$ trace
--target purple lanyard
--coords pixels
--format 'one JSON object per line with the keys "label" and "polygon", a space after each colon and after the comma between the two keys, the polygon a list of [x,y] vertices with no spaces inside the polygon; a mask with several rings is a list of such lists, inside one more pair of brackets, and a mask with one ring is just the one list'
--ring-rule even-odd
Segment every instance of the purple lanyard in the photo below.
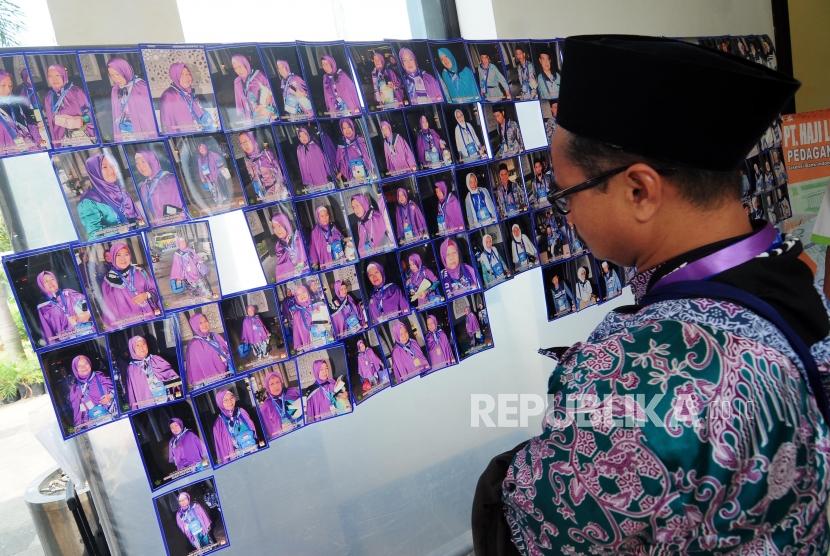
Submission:
{"label": "purple lanyard", "polygon": [[678,282],[687,281],[703,280],[732,268],[736,267],[749,261],[768,250],[777,238],[777,231],[772,225],[766,224],[763,228],[750,236],[738,242],[679,268],[662,278],[652,287],[652,291],[664,286]]}

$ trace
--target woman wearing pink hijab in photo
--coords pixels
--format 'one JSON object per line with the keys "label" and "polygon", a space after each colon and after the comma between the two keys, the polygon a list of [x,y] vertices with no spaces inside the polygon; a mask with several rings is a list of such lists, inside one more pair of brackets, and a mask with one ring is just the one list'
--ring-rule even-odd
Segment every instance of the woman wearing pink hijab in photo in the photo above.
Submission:
{"label": "woman wearing pink hijab in photo", "polygon": [[176,523],[178,528],[186,537],[194,549],[198,549],[210,546],[214,543],[210,533],[212,525],[211,520],[200,503],[196,502],[191,503],[191,498],[188,492],[181,492],[178,496],[179,509],[176,513]]}
{"label": "woman wearing pink hijab in photo", "polygon": [[151,97],[149,87],[146,81],[136,76],[132,67],[124,58],[114,57],[107,62],[108,75],[112,84],[111,97],[113,136],[115,141],[130,141],[154,138],[158,136],[155,124]]}
{"label": "woman wearing pink hijab in photo", "polygon": [[85,169],[91,185],[81,196],[77,206],[78,219],[88,240],[126,232],[137,227],[142,227],[147,224],[140,204],[136,205],[132,198],[122,185],[116,162],[104,154],[95,154],[85,160]]}
{"label": "woman wearing pink hijab in photo", "polygon": [[289,196],[281,166],[275,154],[271,148],[262,149],[253,133],[246,131],[239,134],[238,138],[239,144],[245,156],[244,161],[247,172],[251,180],[257,202],[270,201],[279,201],[286,200]]}
{"label": "woman wearing pink hijab in photo", "polygon": [[118,240],[113,242],[106,256],[108,267],[101,282],[101,307],[102,319],[108,330],[151,319],[161,314],[158,293],[153,277],[144,268],[132,263],[132,254],[126,241]]}
{"label": "woman wearing pink hijab in photo", "polygon": [[49,89],[45,94],[43,100],[43,105],[53,148],[94,144],[98,142],[98,138],[91,110],[91,105],[86,92],[79,86],[70,81],[67,69],[61,65],[56,64],[48,66],[46,78]]}
{"label": "woman wearing pink hijab in photo", "polygon": [[335,59],[329,55],[323,55],[320,59],[320,66],[323,71],[323,92],[328,116],[340,116],[360,113],[361,108],[356,88],[353,81],[349,75],[337,66]]}
{"label": "woman wearing pink hijab in photo", "polygon": [[342,186],[354,185],[365,182],[376,177],[375,169],[371,154],[363,137],[357,133],[354,121],[350,118],[341,118],[339,125],[342,136],[342,142],[337,145],[335,157],[335,170]]}
{"label": "woman wearing pink hijab in photo", "polygon": [[286,60],[277,60],[276,65],[277,71],[281,79],[281,89],[283,97],[284,113],[288,116],[287,120],[302,120],[311,118],[314,114],[309,91],[307,84],[303,78],[293,73],[289,64]]}
{"label": "woman wearing pink hijab in photo", "polygon": [[394,380],[395,384],[399,384],[404,381],[431,369],[430,364],[421,347],[411,335],[407,326],[400,321],[396,320],[390,323],[390,330],[394,344],[391,355]]}
{"label": "woman wearing pink hijab in photo", "polygon": [[331,369],[328,360],[318,359],[311,364],[317,387],[309,395],[306,401],[306,418],[308,422],[321,420],[349,410],[351,406],[348,397],[348,392],[342,377],[338,377],[335,381],[332,377]]}
{"label": "woman wearing pink hijab in photo", "polygon": [[361,306],[355,301],[349,291],[349,287],[347,283],[338,279],[333,286],[334,309],[332,315],[332,322],[335,338],[341,338],[359,331],[366,327],[366,317],[365,312]]}
{"label": "woman wearing pink hijab in photo", "polygon": [[165,402],[173,398],[164,382],[181,380],[178,373],[173,369],[169,362],[159,355],[150,353],[148,344],[144,336],[134,335],[128,341],[128,346],[131,359],[126,371],[126,386],[128,401],[131,409],[138,409]]}
{"label": "woman wearing pink hijab in photo", "polygon": [[150,148],[140,150],[134,155],[135,167],[141,179],[138,183],[138,189],[139,195],[148,211],[151,224],[155,226],[178,221],[184,219],[184,205],[175,174],[163,169],[155,153]]}
{"label": "woman wearing pink hijab in photo", "polygon": [[268,347],[271,334],[256,311],[256,306],[252,305],[246,306],[246,315],[243,320],[241,335],[241,341],[250,346],[257,360],[264,359],[268,354]]}
{"label": "woman wearing pink hijab in photo", "polygon": [[234,81],[234,89],[236,113],[237,120],[235,124],[240,127],[244,127],[269,123],[277,119],[277,111],[272,91],[267,78],[261,70],[252,68],[249,58],[241,54],[232,55],[231,61],[232,67],[237,76]]}
{"label": "woman wearing pink hijab in photo", "polygon": [[219,412],[213,426],[212,433],[218,464],[228,463],[258,449],[258,440],[255,425],[247,411],[236,404],[238,400],[235,394],[229,389],[222,388],[215,392],[215,399]]}
{"label": "woman wearing pink hijab in photo", "polygon": [[427,327],[426,340],[427,351],[431,365],[433,371],[456,364],[456,358],[446,332],[439,327],[437,316],[430,314],[426,318]]}
{"label": "woman wearing pink hijab in photo", "polygon": [[444,267],[440,273],[442,285],[449,299],[479,288],[478,279],[475,270],[471,265],[464,263],[458,243],[453,238],[447,238],[441,243],[440,250],[440,255],[442,263]]}
{"label": "woman wearing pink hijab in photo", "polygon": [[275,241],[275,281],[279,282],[303,274],[309,270],[305,246],[302,238],[298,231],[294,230],[294,227],[289,216],[282,213],[275,213],[271,218],[271,228]]}
{"label": "woman wearing pink hijab in photo", "polygon": [[195,313],[189,319],[189,324],[193,334],[185,349],[185,370],[188,386],[191,390],[221,379],[230,374],[229,363],[230,356],[227,343],[222,334],[213,333],[210,329],[210,323],[205,315],[201,313]]}
{"label": "woman wearing pink hijab in photo", "polygon": [[395,246],[391,231],[382,212],[375,207],[366,193],[358,193],[351,197],[350,204],[357,221],[357,248],[360,257],[370,256]]}
{"label": "woman wearing pink hijab in photo", "polygon": [[[366,341],[362,337],[356,341],[358,373],[365,385],[367,381],[370,388],[382,382],[387,383],[388,377],[383,363],[373,348],[367,345]],[[368,388],[364,385],[363,389],[364,393]]]}
{"label": "woman wearing pink hijab in photo", "polygon": [[291,327],[292,346],[295,353],[306,351],[314,347],[318,347],[334,341],[329,322],[329,317],[324,301],[313,301],[308,287],[303,284],[296,284],[294,291],[294,303],[290,305],[289,312]]}
{"label": "woman wearing pink hijab in photo", "polygon": [[175,295],[187,294],[193,297],[200,298],[205,301],[219,297],[212,290],[208,278],[210,270],[193,248],[189,246],[187,240],[179,235],[176,239],[176,248],[173,253],[169,277],[171,288],[171,292]]}
{"label": "woman wearing pink hijab in photo", "polygon": [[162,94],[159,101],[160,121],[160,127],[164,133],[183,133],[203,131],[216,131],[218,127],[213,117],[203,106],[193,86],[194,79],[192,71],[185,63],[177,62],[170,65],[169,74],[172,83]]}
{"label": "woman wearing pink hijab in photo", "polygon": [[297,387],[287,387],[282,376],[279,372],[270,372],[265,375],[264,382],[264,388],[265,398],[259,405],[263,426],[269,439],[273,439],[286,433],[302,425],[302,410],[300,398],[301,394]]}
{"label": "woman wearing pink hijab in photo", "polygon": [[417,169],[417,165],[413,151],[407,142],[401,135],[394,132],[390,123],[384,120],[380,124],[381,133],[384,140],[384,151],[387,168],[387,174],[391,176],[407,173],[415,172]]}
{"label": "woman wearing pink hijab in photo", "polygon": [[73,415],[73,424],[77,432],[94,424],[110,420],[114,415],[116,410],[114,400],[113,382],[105,372],[93,371],[92,362],[86,355],[79,355],[72,358],[71,367],[74,378],[69,388],[69,402]]}
{"label": "woman wearing pink hijab in photo", "polygon": [[47,301],[39,304],[37,308],[43,339],[47,345],[73,338],[95,333],[86,297],[78,291],[68,288],[61,288],[55,273],[46,270],[39,273],[36,278],[37,285],[43,294],[47,297]]}
{"label": "woman wearing pink hijab in photo", "polygon": [[350,240],[346,239],[332,220],[330,209],[327,205],[319,205],[315,210],[316,223],[310,234],[310,261],[315,270],[321,270],[355,259],[354,255],[349,257],[347,251],[354,250]]}
{"label": "woman wearing pink hijab in photo", "polygon": [[18,96],[13,94],[14,87],[12,75],[4,70],[0,70],[0,154],[13,154],[43,150],[47,146],[43,139],[33,107],[25,95]]}
{"label": "woman wearing pink hijab in photo", "polygon": [[209,193],[213,206],[207,211],[217,208],[224,208],[231,196],[231,174],[222,155],[208,147],[206,143],[200,142],[197,148],[197,156],[192,159],[195,164],[194,170],[200,181],[201,190]]}

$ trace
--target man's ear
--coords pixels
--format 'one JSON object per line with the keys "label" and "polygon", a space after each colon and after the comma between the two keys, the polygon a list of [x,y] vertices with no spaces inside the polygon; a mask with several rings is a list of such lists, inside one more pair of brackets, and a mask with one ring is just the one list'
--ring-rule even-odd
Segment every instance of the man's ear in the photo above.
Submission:
{"label": "man's ear", "polygon": [[630,208],[635,219],[642,223],[650,221],[657,212],[664,200],[664,192],[665,183],[663,177],[652,167],[643,163],[637,163],[630,166],[619,178],[623,186],[623,195]]}

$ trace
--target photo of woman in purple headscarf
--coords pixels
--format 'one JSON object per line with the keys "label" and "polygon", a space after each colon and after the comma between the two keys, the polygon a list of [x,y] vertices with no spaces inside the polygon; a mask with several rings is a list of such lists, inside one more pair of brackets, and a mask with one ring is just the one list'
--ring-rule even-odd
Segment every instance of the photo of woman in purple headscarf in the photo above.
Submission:
{"label": "photo of woman in purple headscarf", "polygon": [[407,323],[397,320],[393,320],[388,324],[393,343],[391,358],[392,368],[392,381],[395,386],[422,373],[430,370],[430,364],[421,346],[412,335],[419,333],[416,319],[412,319],[412,332]]}
{"label": "photo of woman in purple headscarf", "polygon": [[122,163],[120,150],[106,148],[53,154],[52,159],[64,192],[70,206],[70,213],[81,241],[88,241],[114,235],[120,234],[146,226],[146,218],[141,204],[138,200],[125,164]]}
{"label": "photo of woman in purple headscarf", "polygon": [[[212,397],[217,411],[212,411],[215,415],[212,427],[213,450],[216,467],[225,464],[266,447],[266,443],[261,433],[262,429],[259,419],[254,407],[248,384],[249,380],[245,379],[222,387],[200,397],[203,398]],[[203,399],[199,401],[200,416],[203,420],[203,425],[206,425],[205,419],[209,418],[206,412],[202,410]],[[242,407],[243,402],[249,408]]]}
{"label": "photo of woman in purple headscarf", "polygon": [[210,149],[206,143],[200,142],[197,147],[198,155],[194,160],[194,172],[199,176],[202,189],[210,195],[208,201],[218,206],[222,206],[228,202],[230,194],[228,183],[231,175],[224,158],[220,153]]}
{"label": "photo of woman in purple headscarf", "polygon": [[122,142],[148,140],[158,137],[149,85],[138,73],[142,73],[140,57],[138,51],[80,52],[81,66],[98,123],[98,130],[104,142]]}
{"label": "photo of woman in purple headscarf", "polygon": [[429,237],[427,226],[423,211],[419,204],[411,181],[398,181],[384,185],[384,195],[387,204],[393,204],[394,210],[390,214],[394,221],[395,234],[398,244],[402,246],[418,242]]}
{"label": "photo of woman in purple headscarf", "polygon": [[171,290],[174,295],[193,298],[192,301],[216,299],[219,295],[214,292],[208,279],[210,268],[189,244],[186,238],[182,236],[175,236],[175,248],[172,253],[169,275]]}
{"label": "photo of woman in purple headscarf", "polygon": [[168,556],[202,556],[220,549],[228,545],[229,541],[224,522],[223,513],[213,476],[195,483],[179,487],[153,499],[164,541]]}
{"label": "photo of woman in purple headscarf", "polygon": [[272,288],[268,288],[223,298],[221,302],[221,309],[237,372],[241,372],[265,366],[288,358],[288,351],[280,326],[280,318],[277,302]]}
{"label": "photo of woman in purple headscarf", "polygon": [[[444,100],[439,81],[428,71],[422,70],[420,66],[430,68],[429,55],[426,44],[412,42],[406,47],[401,47],[398,52],[398,56],[403,74],[403,84],[410,102],[412,105],[436,103]],[[419,57],[416,57],[414,50],[419,50]]]}
{"label": "photo of woman in purple headscarf", "polygon": [[466,237],[460,236],[443,239],[440,245],[440,257],[443,268],[440,272],[442,286],[449,299],[462,295],[479,288],[479,282],[475,269],[468,263],[469,257],[469,248]]}
{"label": "photo of woman in purple headscarf", "polygon": [[405,104],[405,96],[401,79],[397,71],[397,63],[390,45],[386,43],[372,43],[354,44],[347,45],[361,85],[363,97],[366,101],[370,111],[376,111],[400,108]]}
{"label": "photo of woman in purple headscarf", "polygon": [[456,299],[450,306],[452,310],[452,322],[460,358],[465,359],[478,352],[493,347],[492,332],[490,328],[484,296],[479,293]]}
{"label": "photo of woman in purple headscarf", "polygon": [[302,186],[297,194],[307,194],[329,190],[334,188],[334,172],[331,161],[335,151],[334,145],[327,136],[320,136],[312,124],[284,128],[289,135],[292,129],[296,135],[296,145],[286,137],[284,152],[294,152],[296,156],[296,170],[299,174],[299,179]]}
{"label": "photo of woman in purple headscarf", "polygon": [[[181,388],[182,384],[179,374],[167,360],[159,355],[151,353],[147,339],[143,336],[135,334],[129,338],[128,345],[130,360],[127,366],[125,387],[127,395],[128,410],[135,410],[172,401],[182,395]],[[178,361],[172,361],[177,365]]]}
{"label": "photo of woman in purple headscarf", "polygon": [[[305,225],[310,228],[309,259],[313,269],[322,270],[356,260],[357,254],[352,237],[346,237],[340,227],[340,221],[344,220],[341,210],[339,196],[330,195],[324,198],[318,198],[314,200],[305,201],[298,205],[301,220],[305,221]],[[313,206],[313,223],[309,221],[308,214]],[[332,206],[339,212],[336,216],[332,212]],[[343,228],[348,234],[348,229]]]}
{"label": "photo of woman in purple headscarf", "polygon": [[158,291],[152,271],[148,267],[140,236],[133,236],[108,243],[103,243],[75,249],[76,255],[86,287],[89,292],[92,305],[105,330],[113,330],[135,323],[152,319],[162,314]]}
{"label": "photo of woman in purple headscarf", "polygon": [[254,382],[262,385],[256,389],[256,394],[259,410],[265,433],[270,441],[304,425],[303,420],[302,398],[296,373],[295,362],[284,365],[275,365],[253,375]]}
{"label": "photo of woman in purple headscarf", "polygon": [[47,301],[38,304],[37,309],[43,337],[47,345],[94,333],[95,329],[88,306],[86,296],[70,288],[61,288],[55,275],[50,271],[42,271],[37,275],[36,282],[42,293],[47,297]]}
{"label": "photo of woman in purple headscarf", "polygon": [[[241,129],[270,123],[279,119],[274,96],[269,81],[261,67],[260,59],[255,46],[242,46],[240,47],[211,49],[207,51],[207,57],[220,111],[223,117],[226,129]],[[230,88],[232,78],[232,95]]]}
{"label": "photo of woman in purple headscarf", "polygon": [[358,185],[377,178],[377,174],[371,153],[365,137],[365,132],[362,120],[356,120],[360,123],[359,128],[352,118],[344,117],[339,120],[340,141],[336,148],[334,168],[338,182],[342,188]]}
{"label": "photo of woman in purple headscarf", "polygon": [[92,360],[86,355],[76,355],[71,362],[71,368],[74,379],[70,382],[68,400],[69,405],[72,409],[74,433],[81,432],[99,424],[110,421],[117,413],[113,383],[107,371],[94,371]]}
{"label": "photo of woman in purple headscarf", "polygon": [[322,72],[322,83],[325,106],[324,114],[331,117],[359,114],[361,110],[358,94],[353,81],[348,72],[348,65],[343,54],[342,59],[344,63],[341,68],[333,55],[324,53],[319,59],[319,68]]}
{"label": "photo of woman in purple headscarf", "polygon": [[434,182],[434,192],[437,202],[437,207],[436,222],[438,235],[444,235],[464,230],[464,222],[462,212],[461,205],[455,192],[450,191],[445,180],[439,180]]}
{"label": "photo of woman in purple headscarf", "polygon": [[197,91],[193,71],[187,63],[177,61],[170,64],[168,71],[170,82],[158,100],[159,118],[159,123],[161,131],[166,134],[170,134],[217,131],[219,127],[215,117],[209,109],[213,103],[209,82],[205,84],[208,91],[203,97]]}
{"label": "photo of woman in purple headscarf", "polygon": [[[291,354],[301,353],[334,342],[330,313],[323,298],[317,299],[313,298],[309,287],[300,280],[283,285],[283,317],[287,322],[287,327],[286,335],[291,337]],[[315,276],[308,281],[316,281],[319,279]]]}
{"label": "photo of woman in purple headscarf", "polygon": [[[335,338],[340,339],[366,329],[367,325],[367,319],[362,300],[359,304],[352,295],[352,283],[342,280],[335,280],[331,288],[331,310],[332,324]],[[360,293],[355,283],[355,289]]]}
{"label": "photo of woman in purple headscarf", "polygon": [[[445,298],[435,271],[428,266],[435,266],[435,260],[430,246],[420,246],[407,251],[400,252],[401,258],[401,266],[403,271],[405,288],[410,302],[416,305],[419,310],[444,302]],[[424,261],[423,256],[429,258],[426,265]]]}
{"label": "photo of woman in purple headscarf", "polygon": [[353,387],[355,402],[359,404],[376,393],[390,386],[389,371],[383,357],[391,353],[387,348],[386,353],[375,330],[370,330],[365,333],[345,340],[345,345],[350,371],[350,383],[358,386]]}
{"label": "photo of woman in purple headscarf", "polygon": [[280,78],[280,85],[283,101],[283,113],[286,118],[291,121],[297,121],[310,119],[314,116],[314,112],[311,101],[309,89],[304,79],[293,72],[288,61],[284,60],[277,60],[276,63],[277,72]]}
{"label": "photo of woman in purple headscarf", "polygon": [[15,87],[13,77],[15,73],[14,68],[22,66],[25,62],[22,55],[0,57],[0,156],[40,151],[48,148],[45,131],[41,119],[36,98],[31,100],[28,95],[15,93]]}
{"label": "photo of woman in purple headscarf", "polygon": [[[318,351],[308,356],[314,356],[311,366],[314,382],[307,396],[305,414],[306,424],[326,419],[352,410],[347,383],[346,370],[342,369],[336,370],[332,368],[332,363],[328,353],[334,350]],[[337,350],[345,366],[345,359],[342,346]],[[300,360],[300,366],[307,364],[305,360]]]}
{"label": "photo of woman in purple headscarf", "polygon": [[350,205],[353,224],[357,237],[357,249],[360,257],[366,257],[395,248],[395,243],[386,211],[385,203],[382,196],[373,194],[372,188],[366,188],[350,196]]}
{"label": "photo of woman in purple headscarf", "polygon": [[194,413],[189,401],[182,400],[173,403],[153,407],[131,415],[130,420],[151,489],[156,490],[191,474],[210,468],[210,461],[207,448],[203,439]]}
{"label": "photo of woman in purple headscarf", "polygon": [[387,120],[380,121],[380,128],[383,139],[383,145],[386,167],[386,175],[393,176],[417,171],[417,165],[413,151],[405,138],[399,133],[394,132],[391,123]]}
{"label": "photo of woman in purple headscarf", "polygon": [[434,169],[452,164],[452,155],[447,142],[432,126],[436,126],[443,132],[444,127],[437,109],[433,108],[432,113],[426,113],[414,111],[409,112],[408,115],[415,140],[417,156],[421,169]]}
{"label": "photo of woman in purple headscarf", "polygon": [[165,225],[188,219],[184,208],[185,204],[180,191],[178,181],[169,158],[164,142],[126,144],[123,148],[134,171],[133,174],[138,181],[137,187],[139,196],[145,206],[151,226]]}
{"label": "photo of woman in purple headscarf", "polygon": [[243,160],[248,179],[244,179],[246,194],[250,205],[264,202],[281,201],[288,199],[291,195],[288,189],[285,177],[278,157],[273,146],[275,144],[268,128],[259,128],[261,129],[242,132],[235,137],[244,156]]}
{"label": "photo of woman in purple headscarf", "polygon": [[292,217],[285,213],[275,212],[271,218],[270,224],[275,243],[274,251],[275,261],[274,281],[279,282],[308,272],[309,268],[305,245],[302,236],[296,228]]}
{"label": "photo of woman in purple headscarf", "polygon": [[35,67],[35,74],[38,78],[35,83],[35,87],[41,94],[41,102],[53,148],[72,147],[98,144],[99,140],[91,104],[80,74],[75,54],[65,55],[44,54],[27,56],[30,67]]}
{"label": "photo of woman in purple headscarf", "polygon": [[400,286],[396,283],[387,279],[387,272],[393,272],[396,264],[392,256],[378,258],[363,265],[368,283],[366,289],[370,294],[368,313],[373,322],[377,324],[411,312],[411,307]]}
{"label": "photo of woman in purple headscarf", "polygon": [[457,364],[457,359],[449,336],[439,322],[438,314],[441,314],[442,322],[448,322],[447,311],[444,307],[426,314],[425,319],[427,329],[425,333],[425,338],[427,353],[431,366],[431,372],[453,365]]}
{"label": "photo of woman in purple headscarf", "polygon": [[[187,312],[179,313],[180,329],[183,335],[189,329],[192,337],[186,343],[184,354],[185,373],[188,386],[191,391],[225,378],[231,374],[229,348],[220,323],[216,325],[217,331],[212,330],[212,324],[204,312],[208,312],[219,322],[218,306],[214,304],[201,307],[203,312],[195,312],[188,317]],[[187,322],[186,326],[183,321]]]}

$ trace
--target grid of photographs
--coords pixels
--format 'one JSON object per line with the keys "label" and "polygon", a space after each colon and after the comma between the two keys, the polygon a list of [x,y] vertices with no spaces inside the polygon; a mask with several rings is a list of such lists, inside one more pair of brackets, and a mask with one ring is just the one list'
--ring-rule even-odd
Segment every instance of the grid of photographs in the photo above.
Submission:
{"label": "grid of photographs", "polygon": [[[407,41],[210,45],[160,45],[91,50],[41,51],[0,56],[0,158],[47,151],[79,241],[4,257],[4,267],[41,367],[64,439],[123,418],[129,418],[151,490],[173,488],[153,499],[168,554],[205,554],[230,544],[213,478],[182,486],[182,479],[265,450],[280,437],[314,423],[347,414],[379,392],[459,363],[494,345],[484,291],[541,265],[548,316],[552,320],[619,296],[631,272],[609,262],[595,260],[570,222],[547,203],[555,175],[548,148],[526,150],[515,102],[539,100],[549,142],[555,131],[562,52],[560,41]],[[268,286],[222,296],[216,255],[206,217],[242,210]],[[747,213],[779,222],[791,215],[777,123],[760,140],[743,169]],[[774,67],[775,56],[768,37],[726,37],[700,40]]]}

